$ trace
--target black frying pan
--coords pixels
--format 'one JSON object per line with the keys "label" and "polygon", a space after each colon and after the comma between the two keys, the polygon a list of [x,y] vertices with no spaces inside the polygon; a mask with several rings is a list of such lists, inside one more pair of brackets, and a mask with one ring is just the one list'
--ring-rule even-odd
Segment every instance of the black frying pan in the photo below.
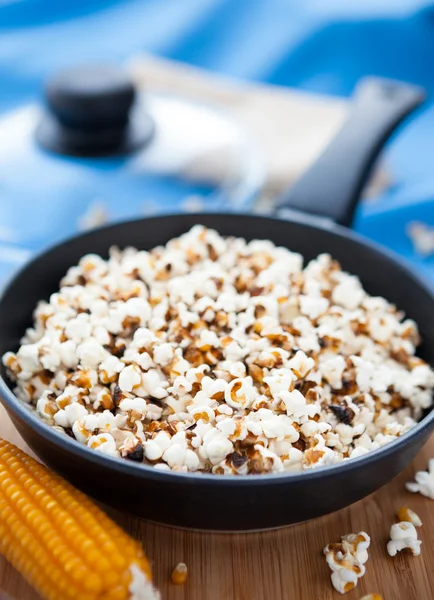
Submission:
{"label": "black frying pan", "polygon": [[[122,247],[130,245],[146,249],[162,244],[198,223],[214,228],[224,235],[242,236],[248,239],[265,238],[302,254],[308,261],[323,252],[329,252],[350,272],[358,275],[369,293],[385,297],[395,303],[419,324],[424,343],[420,351],[424,359],[434,365],[434,296],[432,291],[395,256],[342,226],[349,224],[361,190],[370,168],[382,145],[397,124],[423,100],[421,91],[409,86],[372,80],[356,95],[351,115],[339,134],[313,168],[282,201],[283,206],[290,207],[291,217],[286,219],[230,214],[173,215],[122,223],[77,236],[53,248],[31,261],[8,285],[0,301],[0,354],[18,347],[20,337],[31,322],[31,314],[38,300],[49,297],[68,268],[89,252],[105,255],[112,244]],[[6,379],[1,379],[0,386],[2,401],[21,435],[42,460],[81,489],[104,502],[148,519],[177,526],[228,531],[271,528],[303,521],[341,508],[362,498],[387,482],[409,463],[427,439],[434,426],[434,412],[430,413],[413,429],[399,439],[365,456],[321,469],[293,474],[256,475],[239,477],[162,472],[146,466],[103,456],[54,431],[15,398]],[[294,209],[304,209],[314,214],[307,215]]]}

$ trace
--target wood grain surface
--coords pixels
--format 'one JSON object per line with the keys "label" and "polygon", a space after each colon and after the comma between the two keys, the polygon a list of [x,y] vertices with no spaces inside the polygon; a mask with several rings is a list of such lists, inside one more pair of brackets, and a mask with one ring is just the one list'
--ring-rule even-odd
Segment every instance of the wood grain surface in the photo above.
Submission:
{"label": "wood grain surface", "polygon": [[[162,593],[162,600],[333,600],[342,597],[331,587],[329,571],[321,551],[328,542],[339,541],[341,534],[366,530],[372,538],[366,574],[360,581],[357,588],[345,595],[345,600],[357,600],[366,594],[376,592],[382,594],[384,600],[432,600],[434,596],[434,522],[431,516],[434,510],[434,501],[406,491],[404,484],[411,479],[415,470],[425,469],[429,458],[434,456],[434,436],[411,465],[388,485],[366,499],[348,508],[317,520],[271,532],[244,534],[211,534],[183,531],[160,526],[108,509],[109,513],[134,536],[142,541],[146,552],[152,561],[156,583]],[[387,555],[386,548],[390,526],[394,521],[396,510],[404,505],[409,506],[421,516],[424,525],[419,529],[419,536],[423,540],[421,556],[417,558],[403,552],[393,559]],[[0,590],[8,595],[11,600],[38,600],[38,596],[6,561],[0,556]],[[0,436],[28,449],[0,406]],[[189,574],[188,582],[181,588],[170,583],[170,574],[173,567],[181,561],[188,565]]]}

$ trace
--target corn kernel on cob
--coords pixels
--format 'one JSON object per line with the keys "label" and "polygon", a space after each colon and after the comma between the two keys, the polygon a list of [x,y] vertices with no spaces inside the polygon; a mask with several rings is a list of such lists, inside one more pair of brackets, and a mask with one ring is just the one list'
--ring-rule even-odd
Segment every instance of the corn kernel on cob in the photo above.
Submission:
{"label": "corn kernel on cob", "polygon": [[86,496],[58,476],[10,443],[0,439],[0,551],[40,594],[45,600],[147,600],[157,600],[159,596],[152,587],[150,566],[139,543],[131,538]]}

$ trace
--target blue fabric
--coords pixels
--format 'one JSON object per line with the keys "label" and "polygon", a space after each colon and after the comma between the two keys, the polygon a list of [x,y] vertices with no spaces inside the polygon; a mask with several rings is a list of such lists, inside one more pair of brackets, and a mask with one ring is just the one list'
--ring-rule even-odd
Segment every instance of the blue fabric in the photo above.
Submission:
{"label": "blue fabric", "polygon": [[[123,60],[136,51],[144,50],[238,77],[297,87],[304,90],[348,96],[359,78],[371,74],[406,80],[424,86],[432,98],[434,89],[434,4],[425,0],[366,0],[357,3],[342,0],[88,0],[0,0],[0,114],[36,99],[47,76],[61,67],[91,60]],[[387,157],[394,176],[394,185],[386,194],[360,208],[356,222],[358,230],[400,252],[420,269],[434,278],[434,257],[422,258],[416,254],[405,231],[409,221],[418,219],[434,227],[434,107],[430,101],[423,110],[402,128],[388,148]],[[33,205],[17,219],[13,209],[15,201],[25,205],[26,198],[1,197],[0,202],[0,252],[3,244],[15,245],[1,237],[2,227],[9,225],[22,230],[32,229],[38,221],[38,212]],[[65,219],[71,222],[71,213],[78,209],[79,198],[74,205],[74,187],[66,187],[65,199],[71,201],[64,213]],[[89,172],[89,186],[101,179],[101,171]],[[131,203],[136,202],[136,189],[131,183]],[[19,245],[14,248],[17,258],[24,256]],[[11,173],[3,173],[0,162],[0,179],[10,177]],[[50,234],[44,231],[45,243],[51,241]],[[63,184],[59,174],[59,191]],[[157,183],[151,191],[158,193]]]}

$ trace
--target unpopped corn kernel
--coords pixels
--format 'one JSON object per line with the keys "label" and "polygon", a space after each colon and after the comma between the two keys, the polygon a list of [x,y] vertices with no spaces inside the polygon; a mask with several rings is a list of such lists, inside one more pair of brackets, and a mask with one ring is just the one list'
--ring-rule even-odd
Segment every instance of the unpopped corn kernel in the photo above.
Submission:
{"label": "unpopped corn kernel", "polygon": [[184,563],[178,563],[173,570],[171,574],[171,582],[176,585],[183,585],[187,582],[188,572],[187,565]]}
{"label": "unpopped corn kernel", "polygon": [[397,516],[400,521],[404,521],[409,522],[413,525],[417,527],[422,526],[422,522],[419,516],[412,510],[407,507],[401,507],[397,512]]}

